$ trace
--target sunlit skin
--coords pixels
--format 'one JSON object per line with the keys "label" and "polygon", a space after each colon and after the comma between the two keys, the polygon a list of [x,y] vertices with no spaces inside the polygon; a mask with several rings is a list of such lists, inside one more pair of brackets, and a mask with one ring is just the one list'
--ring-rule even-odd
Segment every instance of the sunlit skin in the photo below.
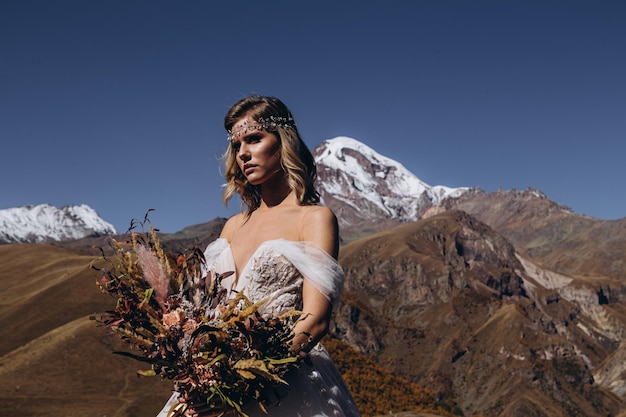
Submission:
{"label": "sunlit skin", "polygon": [[[235,153],[238,166],[251,184],[260,186],[262,200],[260,206],[247,218],[242,214],[234,215],[225,225],[221,235],[230,243],[237,271],[240,272],[260,244],[267,240],[279,238],[295,241],[311,241],[336,259],[338,252],[338,229],[336,217],[329,208],[318,206],[300,206],[294,193],[290,188],[281,166],[280,143],[275,133],[262,130],[246,129],[255,122],[245,117],[238,121],[233,128],[232,149]],[[332,308],[330,301],[305,279],[303,286],[303,312],[306,318],[298,323],[295,332],[298,336],[294,339],[293,348],[298,351],[307,351],[317,343],[327,332]],[[303,210],[307,210],[306,221],[300,229],[293,219],[299,219]],[[282,228],[268,228],[265,224],[282,224]]]}
{"label": "sunlit skin", "polygon": [[[234,271],[223,283],[228,288],[246,292],[247,277],[258,280],[259,276],[250,276],[246,271],[259,267],[258,262],[274,262],[273,252],[257,252],[265,242],[279,240],[312,243],[337,260],[339,248],[338,220],[329,208],[316,205],[319,200],[310,182],[314,176],[314,168],[308,149],[298,148],[304,145],[297,132],[287,131],[296,127],[291,116],[271,115],[258,121],[244,114],[240,119],[232,119],[229,111],[227,120],[236,122],[228,128],[229,146],[227,166],[229,170],[227,187],[232,186],[224,194],[226,203],[234,193],[238,193],[249,207],[228,219],[219,237],[229,242]],[[304,276],[301,291],[301,305],[296,306],[302,313],[293,330],[292,349],[297,353],[305,355],[321,340],[328,331],[332,309],[331,301]],[[190,415],[202,417],[215,416],[215,410],[211,410],[204,404],[192,404],[189,408]],[[293,308],[290,301],[281,308]],[[235,412],[228,411],[224,416],[235,416]],[[274,282],[265,284],[273,291]],[[297,160],[298,155],[304,155],[305,160]],[[286,156],[284,163],[291,168],[283,166],[283,152]],[[311,262],[328,262],[311,258]],[[247,184],[240,184],[244,176]],[[237,170],[231,177],[232,168]],[[242,282],[237,282],[242,277]]]}
{"label": "sunlit skin", "polygon": [[236,160],[240,170],[252,185],[259,185],[265,182],[278,173],[282,172],[280,150],[280,144],[275,133],[254,129],[246,130],[246,127],[255,124],[255,122],[247,118],[241,120],[235,124],[232,130],[234,133],[231,143],[232,149],[236,156]]}

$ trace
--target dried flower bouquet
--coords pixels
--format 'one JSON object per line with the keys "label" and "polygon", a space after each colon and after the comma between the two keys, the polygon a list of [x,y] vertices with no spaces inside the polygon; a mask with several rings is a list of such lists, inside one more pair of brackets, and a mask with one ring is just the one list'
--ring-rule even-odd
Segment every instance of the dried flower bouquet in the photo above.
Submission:
{"label": "dried flower bouquet", "polygon": [[[92,266],[102,274],[96,282],[100,289],[116,299],[114,309],[91,318],[98,323],[111,329],[139,353],[115,352],[150,364],[150,369],[137,371],[142,376],[160,376],[174,381],[174,388],[180,395],[180,401],[169,411],[172,417],[191,415],[201,412],[211,415],[230,415],[247,416],[242,409],[244,403],[256,402],[264,412],[277,396],[278,390],[288,385],[283,376],[291,369],[298,366],[300,356],[292,350],[293,328],[300,315],[299,311],[292,311],[279,317],[265,318],[258,310],[264,302],[252,303],[242,292],[231,296],[221,285],[221,280],[233,272],[207,277],[203,252],[196,247],[187,253],[181,253],[171,262],[161,246],[156,231],[151,225],[146,233],[144,227],[148,222],[147,215],[144,221],[131,223],[130,240],[122,243],[112,239],[113,257],[101,256],[108,266],[100,269],[95,261]],[[134,232],[137,223],[141,225],[141,233]]]}

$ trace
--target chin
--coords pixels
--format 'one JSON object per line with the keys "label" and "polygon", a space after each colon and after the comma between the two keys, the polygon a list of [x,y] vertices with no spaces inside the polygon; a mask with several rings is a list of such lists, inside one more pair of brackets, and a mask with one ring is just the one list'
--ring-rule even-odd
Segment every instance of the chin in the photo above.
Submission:
{"label": "chin", "polygon": [[248,178],[247,180],[250,185],[256,186],[260,185],[264,182],[261,178],[261,180],[257,179],[250,179]]}

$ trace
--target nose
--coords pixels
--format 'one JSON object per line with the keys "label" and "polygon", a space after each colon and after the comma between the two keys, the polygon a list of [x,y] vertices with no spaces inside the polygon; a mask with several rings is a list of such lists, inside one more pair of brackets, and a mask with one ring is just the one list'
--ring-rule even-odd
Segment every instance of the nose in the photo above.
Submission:
{"label": "nose", "polygon": [[239,149],[237,153],[237,157],[244,162],[248,161],[250,158],[250,156],[248,148],[245,143],[241,143]]}

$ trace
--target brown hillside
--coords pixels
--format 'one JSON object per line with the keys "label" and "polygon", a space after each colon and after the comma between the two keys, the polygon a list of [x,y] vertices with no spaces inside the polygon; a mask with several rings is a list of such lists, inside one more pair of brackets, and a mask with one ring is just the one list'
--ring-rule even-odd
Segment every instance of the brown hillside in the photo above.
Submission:
{"label": "brown hillside", "polygon": [[[95,284],[96,272],[88,267],[95,257],[50,245],[0,245],[0,282],[2,286],[0,293],[0,401],[2,408],[0,414],[18,417],[57,416],[72,416],[81,417],[90,415],[123,417],[156,415],[171,393],[172,382],[153,378],[139,378],[135,372],[146,367],[140,363],[111,353],[117,350],[129,350],[118,338],[88,319],[90,315],[110,309],[115,301],[99,291]],[[358,364],[363,373],[356,371],[354,379],[346,381],[355,388],[355,400],[366,417],[384,411],[431,410],[438,415],[451,415],[433,397],[419,387],[389,373],[361,354],[351,351],[340,343],[329,339],[329,349],[340,367],[345,369]]]}
{"label": "brown hillside", "polygon": [[[341,249],[340,262],[346,272],[346,289],[332,324],[332,336],[350,344],[358,353],[329,338],[329,348],[365,416],[412,410],[432,410],[433,414],[496,417],[618,416],[623,411],[626,394],[626,345],[623,341],[626,325],[626,292],[622,278],[598,273],[601,260],[586,273],[574,274],[543,267],[550,259],[536,257],[492,228],[465,212],[453,210],[354,241]],[[171,382],[147,378],[138,380],[135,372],[142,364],[110,353],[126,347],[87,318],[112,306],[113,300],[96,290],[96,272],[87,268],[94,256],[93,241],[83,240],[59,245],[0,245],[0,403],[10,416],[83,415],[134,416],[154,416],[170,393]],[[164,239],[170,251],[189,247],[199,237],[214,239],[221,226],[207,224]],[[599,234],[575,234],[593,241]],[[527,222],[508,223],[524,229]],[[614,242],[621,242],[617,231]]]}
{"label": "brown hillside", "polygon": [[[164,248],[171,253],[175,253],[179,251],[185,251],[196,245],[203,248],[218,237],[227,219],[223,218],[216,218],[211,221],[204,223],[187,227],[182,230],[175,233],[166,234],[158,233],[161,242]],[[112,253],[109,243],[111,237],[107,236],[101,236],[97,237],[88,237],[81,239],[69,241],[56,242],[54,245],[69,249],[76,253],[88,255],[99,256],[103,251],[108,254]],[[129,238],[129,234],[121,234],[112,237],[116,240],[122,242]],[[134,231],[141,232],[141,227],[139,223]],[[150,223],[146,223],[145,230],[149,230]]]}
{"label": "brown hillside", "polygon": [[136,372],[140,364],[110,353],[125,348],[115,336],[109,335],[88,318],[90,314],[110,308],[112,300],[98,291],[95,285],[95,272],[87,267],[94,257],[80,255],[51,245],[2,245],[0,249],[0,280],[3,289],[0,293],[0,325],[2,336],[0,340],[0,400],[2,415],[21,416],[77,416],[95,415],[124,416],[156,415],[160,405],[171,393],[171,384],[155,379],[137,380]]}
{"label": "brown hillside", "polygon": [[622,405],[622,399],[594,380],[593,371],[600,369],[621,342],[621,333],[605,322],[624,323],[626,318],[617,303],[600,305],[598,298],[588,297],[588,288],[571,279],[560,287],[546,287],[547,281],[536,265],[532,274],[527,272],[530,262],[517,256],[513,246],[487,226],[462,211],[449,211],[439,215],[389,230],[352,243],[341,249],[340,260],[346,272],[346,287],[333,332],[395,373],[456,401],[466,414],[479,413],[489,416],[525,417],[530,416],[558,417],[573,416],[599,417],[615,414]]}
{"label": "brown hillside", "polygon": [[489,193],[478,191],[444,202],[446,208],[463,210],[485,223],[513,243],[521,252],[546,268],[571,275],[591,277],[602,276],[621,279],[626,275],[626,264],[623,257],[626,252],[626,219],[607,221],[573,213],[569,208],[556,203],[537,190],[528,189],[523,191],[514,190]]}

